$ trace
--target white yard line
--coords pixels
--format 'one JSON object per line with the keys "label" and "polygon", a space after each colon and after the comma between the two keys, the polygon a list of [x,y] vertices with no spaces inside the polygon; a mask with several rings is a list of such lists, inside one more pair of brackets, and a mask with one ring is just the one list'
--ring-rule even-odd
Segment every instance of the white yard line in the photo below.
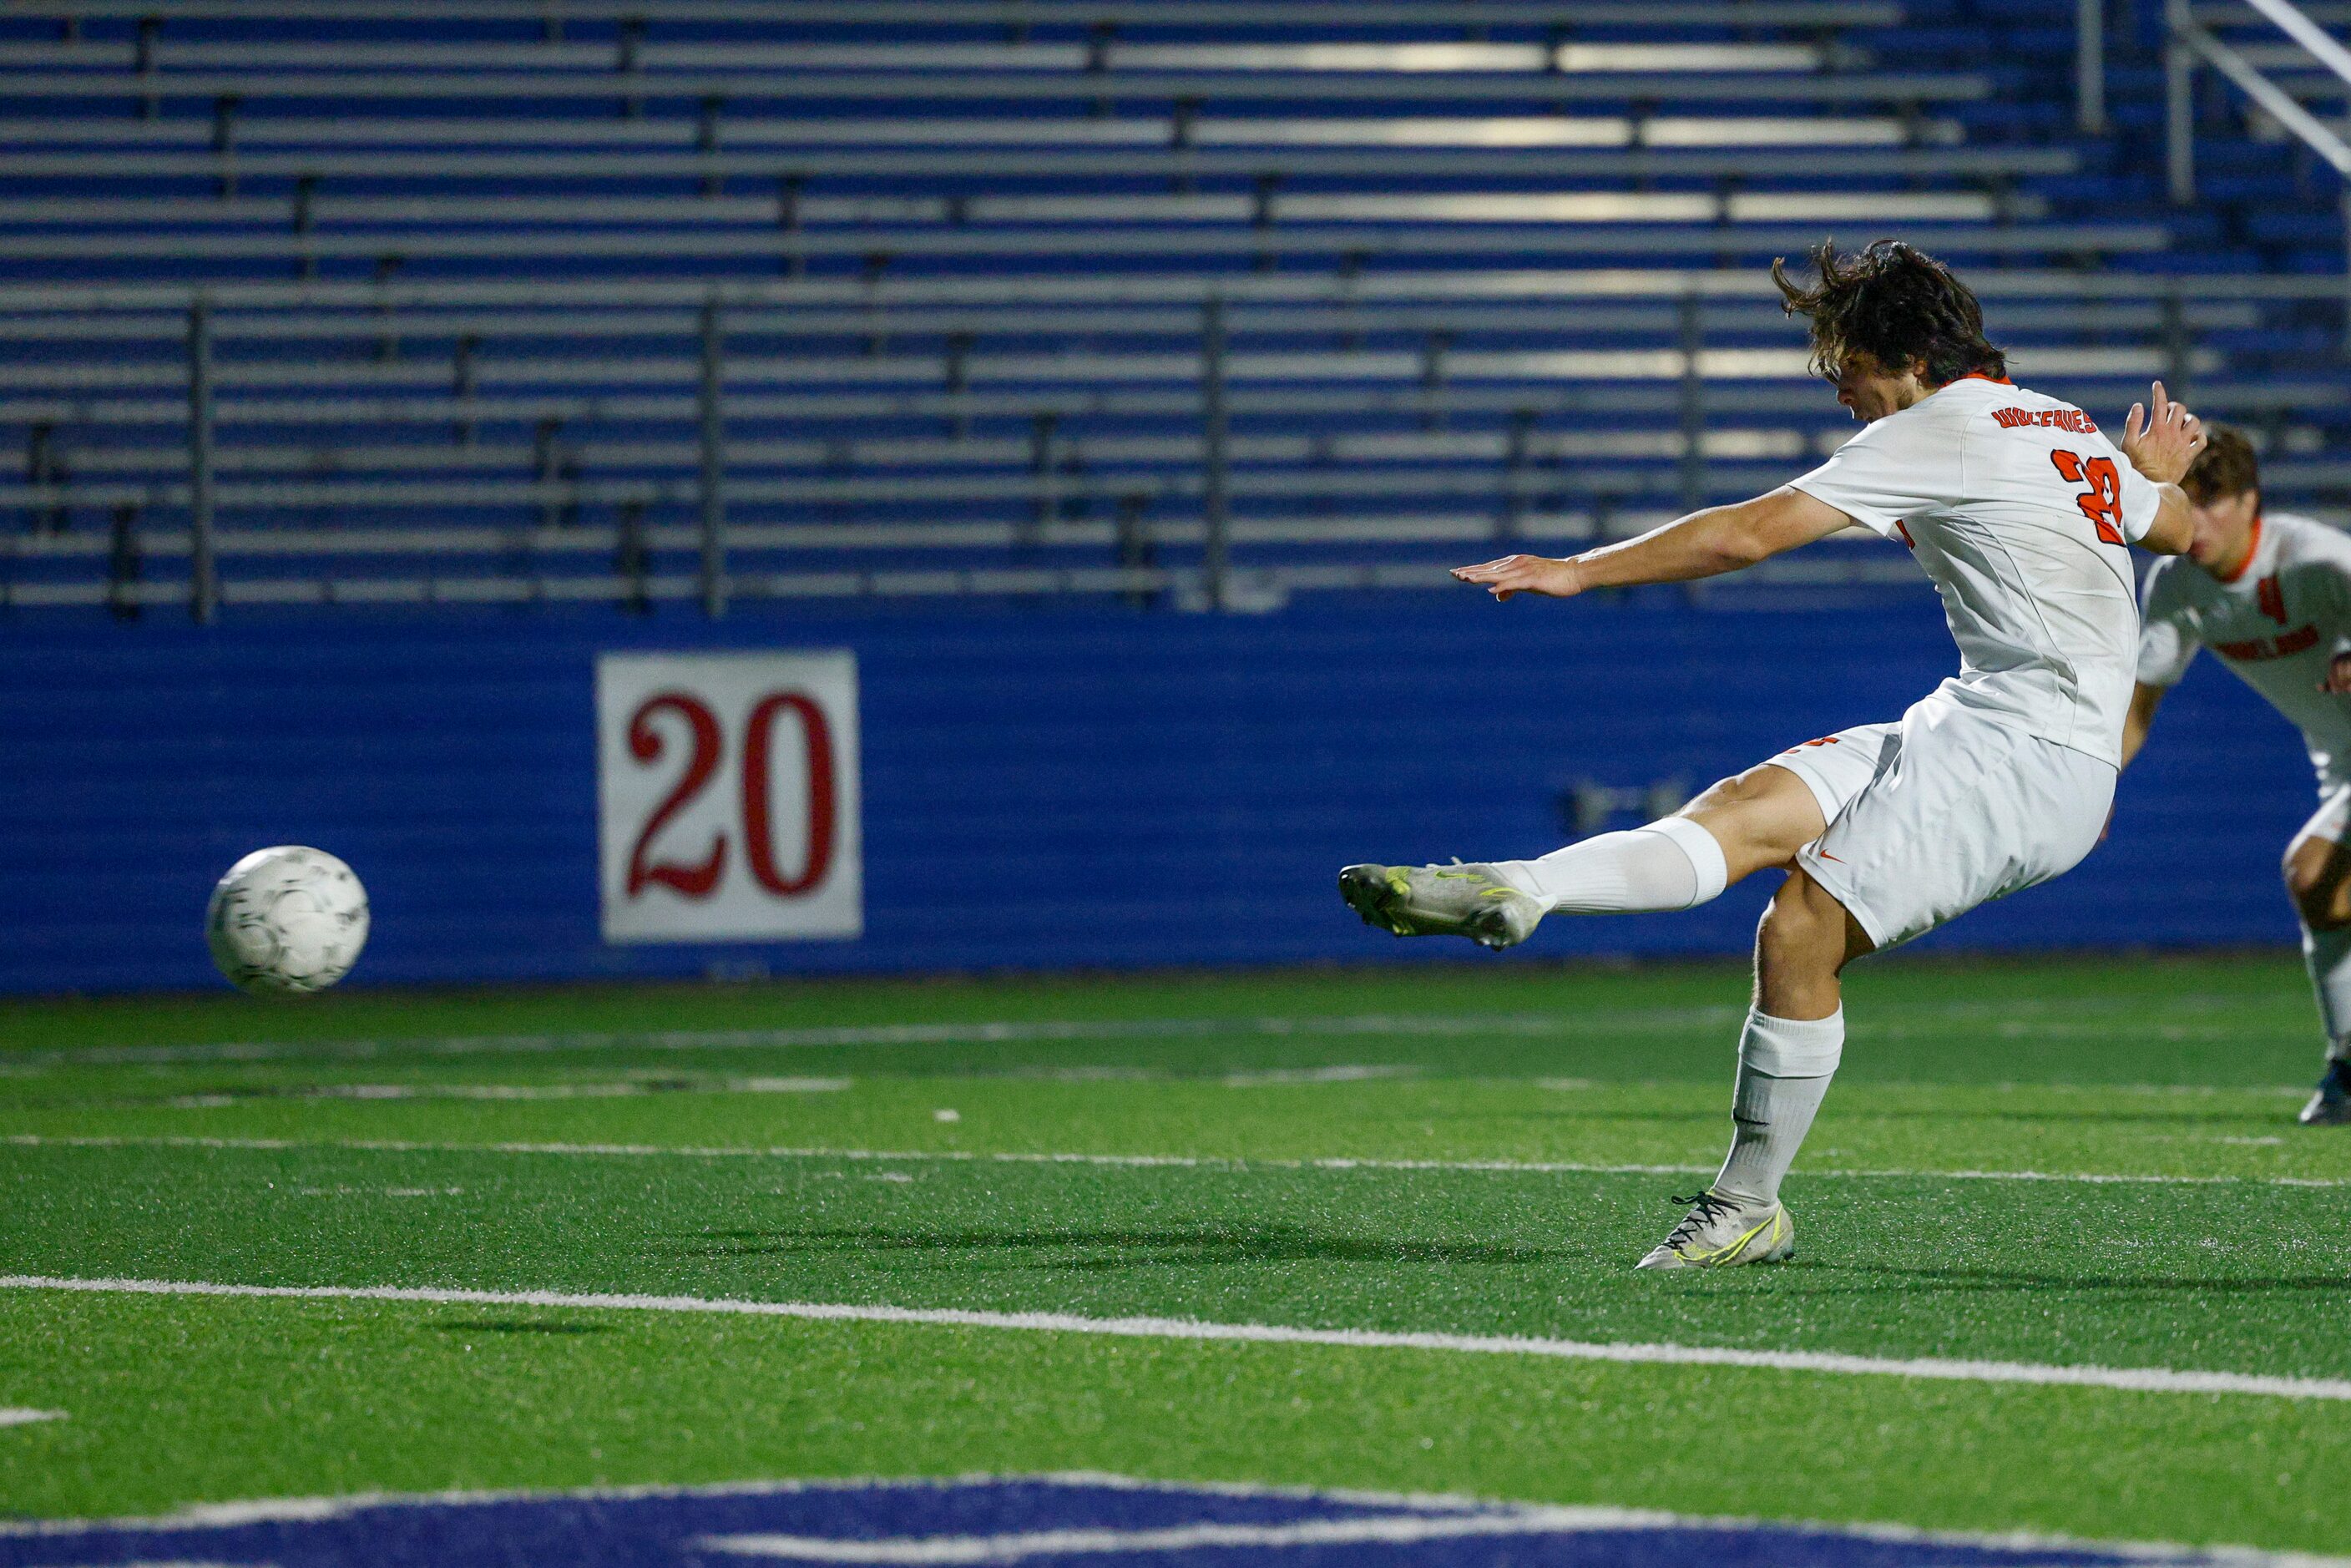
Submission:
{"label": "white yard line", "polygon": [[1223,1085],[1235,1088],[1353,1082],[1415,1076],[1426,1070],[1413,1064],[1343,1064],[1309,1068],[1237,1071],[1225,1074],[1221,1080]]}
{"label": "white yard line", "polygon": [[641,1294],[493,1291],[412,1287],[268,1286],[203,1281],[0,1275],[0,1289],[140,1295],[368,1301],[785,1318],[829,1322],[861,1322],[1173,1341],[1227,1342],[1521,1356],[1630,1364],[1699,1365],[1840,1375],[1876,1375],[1956,1382],[2092,1387],[2140,1393],[2251,1396],[2330,1402],[2351,1401],[2351,1380],[2294,1377],[2189,1369],[2128,1368],[1926,1358],[1888,1358],[1824,1352],[1771,1351],[1661,1343],[1598,1343],[1493,1335],[1304,1327],[1152,1318],[1093,1318],[1061,1313],[905,1308],[881,1304],[753,1301]]}
{"label": "white yard line", "polygon": [[1280,1524],[1204,1523],[1154,1529],[1078,1528],[1000,1534],[852,1539],[755,1533],[707,1535],[694,1539],[695,1548],[741,1556],[840,1563],[938,1565],[1012,1562],[1040,1555],[1182,1552],[1222,1548],[1275,1548],[1406,1543],[1477,1537],[1563,1533],[1583,1528],[1573,1511],[1535,1509],[1507,1513],[1311,1520]]}
{"label": "white yard line", "polygon": [[18,1407],[0,1407],[0,1427],[8,1427],[66,1419],[66,1413],[61,1411]]}
{"label": "white yard line", "polygon": [[[1735,1027],[1745,1009],[1724,1003],[1683,1007],[1582,1009],[1557,1013],[1301,1015],[1091,1020],[1007,1020],[725,1030],[594,1031],[477,1037],[415,1037],[340,1041],[244,1041],[162,1046],[129,1045],[39,1050],[6,1054],[11,1065],[94,1065],[322,1059],[369,1059],[388,1055],[542,1054],[630,1047],[668,1051],[850,1046],[1098,1041],[1216,1037],[1396,1037],[1556,1036],[1599,1030],[1635,1031]],[[1917,1019],[1995,1019],[2007,1038],[2105,1031],[2095,1021],[2074,1025],[2047,1015],[2105,1009],[2107,998],[2092,998],[1947,1003],[1883,1009],[1869,1029],[1890,1039],[1914,1030]],[[2165,999],[2169,1013],[2234,1013],[2241,998],[2185,992]],[[2238,1028],[2232,1017],[2204,1027],[2166,1026],[2179,1035]]]}
{"label": "white yard line", "polygon": [[[888,1150],[802,1146],[710,1146],[553,1142],[455,1143],[422,1141],[245,1138],[185,1135],[86,1135],[4,1134],[0,1145],[43,1148],[179,1147],[228,1150],[287,1151],[316,1149],[402,1153],[488,1154],[628,1158],[658,1157],[955,1164],[990,1163],[1240,1170],[1262,1169],[1476,1172],[1506,1175],[1711,1175],[1720,1164],[1631,1164],[1492,1160],[1390,1159],[1344,1156],[1294,1158],[1201,1156],[1081,1153]],[[2307,1188],[2351,1187],[2351,1178],[2236,1176],[2184,1176],[1876,1167],[1806,1170],[1807,1177],[1861,1179],[1922,1179],[2157,1186],[2272,1186]]]}

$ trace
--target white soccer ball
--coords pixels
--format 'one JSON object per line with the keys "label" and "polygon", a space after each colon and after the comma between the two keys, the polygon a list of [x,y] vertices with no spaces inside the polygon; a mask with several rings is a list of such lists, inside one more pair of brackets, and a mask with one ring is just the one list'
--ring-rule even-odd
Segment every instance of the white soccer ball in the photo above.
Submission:
{"label": "white soccer ball", "polygon": [[251,993],[297,994],[313,992],[333,985],[352,968],[367,938],[371,920],[365,890],[349,866],[336,856],[311,847],[280,846],[258,850],[238,861],[215,885],[207,911],[207,938],[215,965],[231,982]]}

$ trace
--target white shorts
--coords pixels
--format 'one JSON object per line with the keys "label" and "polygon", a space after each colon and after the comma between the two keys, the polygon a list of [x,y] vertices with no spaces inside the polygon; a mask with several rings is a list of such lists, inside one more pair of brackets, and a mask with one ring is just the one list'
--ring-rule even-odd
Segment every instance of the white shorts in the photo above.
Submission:
{"label": "white shorts", "polygon": [[1863,726],[1791,748],[1769,760],[1797,774],[1813,791],[1830,826],[1797,856],[1799,865],[1844,905],[1881,950],[1913,938],[1982,903],[2049,880],[2074,867],[2096,845],[2111,809],[2117,771],[2112,765],[1934,697],[1914,706],[1898,723]]}
{"label": "white shorts", "polygon": [[2296,838],[2310,837],[2338,844],[2346,842],[2346,829],[2351,829],[2351,781],[2322,789],[2322,801],[2316,811],[2298,831]]}

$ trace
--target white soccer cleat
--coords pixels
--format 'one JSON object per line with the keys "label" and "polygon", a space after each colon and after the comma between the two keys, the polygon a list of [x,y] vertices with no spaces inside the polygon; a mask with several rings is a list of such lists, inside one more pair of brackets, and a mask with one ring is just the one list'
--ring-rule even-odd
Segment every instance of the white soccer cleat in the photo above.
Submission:
{"label": "white soccer cleat", "polygon": [[1730,1267],[1786,1260],[1793,1252],[1793,1219],[1779,1203],[1757,1206],[1710,1190],[1692,1197],[1672,1199],[1695,1206],[1664,1241],[1639,1260],[1636,1269],[1683,1269]]}
{"label": "white soccer cleat", "polygon": [[2351,1061],[2340,1058],[2330,1061],[2325,1075],[2297,1117],[2299,1124],[2308,1126],[2351,1124]]}
{"label": "white soccer cleat", "polygon": [[1399,936],[1460,935],[1495,951],[1513,946],[1529,936],[1548,909],[1542,901],[1507,883],[1490,864],[1456,862],[1450,865],[1392,866],[1366,863],[1344,867],[1338,879],[1343,897],[1366,922]]}

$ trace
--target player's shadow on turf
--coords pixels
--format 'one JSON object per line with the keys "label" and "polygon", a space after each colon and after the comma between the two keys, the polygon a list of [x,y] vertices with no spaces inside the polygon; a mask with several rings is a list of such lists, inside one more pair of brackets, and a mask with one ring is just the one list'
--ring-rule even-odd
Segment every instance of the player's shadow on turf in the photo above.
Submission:
{"label": "player's shadow on turf", "polygon": [[873,1228],[705,1232],[705,1244],[676,1248],[674,1256],[738,1257],[811,1252],[1024,1250],[1048,1249],[1088,1249],[1117,1255],[1027,1260],[1020,1267],[1060,1270],[1110,1270],[1144,1266],[1310,1261],[1504,1264],[1537,1263],[1562,1255],[1547,1249],[1492,1243],[1453,1243],[1328,1235],[1293,1227],[1267,1225],[1244,1230],[1167,1228],[1142,1229],[1063,1228],[904,1231]]}
{"label": "player's shadow on turf", "polygon": [[556,1335],[586,1335],[613,1332],[609,1325],[562,1322],[539,1322],[525,1320],[467,1320],[456,1322],[442,1322],[431,1325],[435,1331],[446,1333],[471,1333]]}

